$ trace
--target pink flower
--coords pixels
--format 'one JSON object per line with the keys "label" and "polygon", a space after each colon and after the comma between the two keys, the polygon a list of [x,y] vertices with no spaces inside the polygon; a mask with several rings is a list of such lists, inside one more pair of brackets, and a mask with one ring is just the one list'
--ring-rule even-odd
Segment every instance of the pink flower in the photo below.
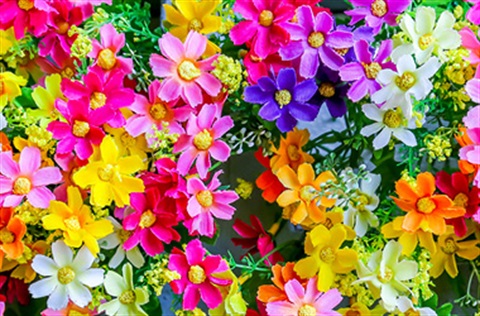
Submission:
{"label": "pink flower", "polygon": [[[468,81],[465,88],[467,93],[470,97],[472,101],[478,104],[480,104],[480,77],[478,78],[474,78]],[[477,73],[480,73],[480,72],[477,71]]]}
{"label": "pink flower", "polygon": [[284,287],[288,300],[271,302],[267,303],[266,310],[268,315],[296,316],[299,315],[341,315],[340,313],[333,311],[333,308],[339,304],[342,300],[342,297],[338,289],[332,289],[324,293],[318,291],[316,286],[317,282],[317,277],[309,279],[305,289],[297,279],[293,279],[287,282]]}
{"label": "pink flower", "polygon": [[213,276],[214,274],[224,272],[228,270],[228,264],[218,255],[205,256],[206,252],[197,238],[188,243],[184,252],[176,248],[174,248],[170,256],[169,261],[168,268],[180,274],[181,279],[173,281],[170,284],[174,293],[179,294],[183,293],[183,297],[182,308],[188,310],[194,310],[201,298],[209,309],[215,308],[222,303],[222,296],[218,286],[223,286],[231,284],[231,280],[221,279]]}
{"label": "pink flower", "polygon": [[291,67],[292,61],[283,61],[278,53],[272,54],[268,56],[264,59],[259,58],[253,54],[253,51],[249,51],[245,56],[244,60],[244,64],[246,68],[248,76],[247,79],[249,83],[253,85],[257,83],[258,79],[269,76],[269,71],[273,68],[273,72],[277,74],[282,68],[287,68]]}
{"label": "pink flower", "polygon": [[96,39],[92,41],[93,49],[87,56],[96,59],[94,66],[101,68],[104,71],[110,71],[114,69],[120,69],[127,74],[131,73],[133,69],[133,63],[131,59],[116,56],[125,44],[125,34],[119,34],[112,24],[106,24],[100,28],[100,35],[101,39],[99,43]]}
{"label": "pink flower", "polygon": [[221,91],[221,83],[218,79],[208,72],[214,68],[212,64],[216,59],[218,54],[200,61],[198,59],[204,54],[207,43],[206,37],[194,31],[190,31],[186,39],[184,44],[170,33],[166,33],[159,41],[160,50],[164,57],[157,54],[152,54],[150,61],[154,75],[161,78],[165,78],[162,84],[158,97],[168,102],[176,99],[180,97],[191,106],[195,107],[203,102],[202,89],[210,96],[215,96]]}
{"label": "pink flower", "polygon": [[233,27],[230,32],[230,37],[235,45],[240,45],[249,42],[255,55],[261,58],[265,58],[269,55],[277,52],[281,46],[288,44],[290,37],[289,33],[285,30],[284,25],[295,15],[295,8],[286,1],[278,1],[260,0],[256,1],[246,0],[237,0],[233,6],[234,11],[244,17],[247,21],[242,21]]}
{"label": "pink flower", "polygon": [[[160,81],[156,80],[150,84],[148,99],[142,95],[136,94],[134,102],[129,109],[136,113],[127,120],[126,129],[131,136],[136,137],[142,134],[153,135],[154,131],[153,127],[156,126],[157,130],[163,130],[163,122],[168,123],[168,129],[170,133],[176,133],[180,134],[184,133],[183,127],[181,126],[180,122],[186,121],[193,108],[186,106],[176,106],[177,100],[166,102],[158,97],[161,86]],[[146,137],[148,142],[152,141],[150,137]]]}
{"label": "pink flower", "polygon": [[196,158],[196,167],[201,178],[205,178],[211,165],[210,159],[210,155],[217,160],[223,162],[227,160],[230,154],[230,149],[227,144],[218,139],[223,135],[233,126],[233,120],[228,116],[218,118],[216,115],[217,110],[215,105],[204,105],[197,116],[191,113],[186,128],[186,133],[180,136],[174,147],[174,153],[182,152],[178,160],[178,169],[182,175],[186,175],[189,171]]}
{"label": "pink flower", "polygon": [[0,153],[0,205],[4,207],[16,207],[22,202],[25,196],[31,205],[38,208],[47,208],[52,200],[56,199],[54,195],[46,186],[53,184],[59,184],[62,180],[62,175],[57,167],[50,167],[40,168],[41,164],[41,153],[39,149],[35,147],[25,147],[20,154],[19,163],[13,160],[11,151]]}
{"label": "pink flower", "polygon": [[475,25],[479,25],[480,23],[480,0],[465,0],[467,1],[474,4],[469,10],[466,15],[466,17],[469,21]]}
{"label": "pink flower", "polygon": [[187,192],[191,195],[187,205],[187,211],[191,219],[185,221],[185,226],[188,228],[191,235],[197,233],[203,236],[213,237],[215,233],[216,229],[213,217],[230,221],[236,209],[230,205],[240,197],[233,191],[216,191],[221,184],[217,177],[222,173],[219,171],[213,175],[213,178],[207,187],[199,178],[190,178],[187,183]]}
{"label": "pink flower", "polygon": [[473,65],[477,67],[476,73],[475,77],[480,78],[480,42],[474,32],[470,28],[466,27],[459,32],[461,36],[462,42],[462,46],[470,51],[470,56],[466,59]]}
{"label": "pink flower", "polygon": [[[472,142],[472,144],[465,146],[461,148],[459,154],[461,159],[465,160],[474,165],[479,166],[480,164],[480,104],[471,109],[463,119],[464,124],[467,129],[467,133]],[[474,179],[472,183],[480,189],[480,168],[476,168],[476,174]]]}
{"label": "pink flower", "polygon": [[30,32],[35,36],[38,37],[42,36],[47,30],[47,11],[51,10],[51,9],[46,0],[26,0],[22,1],[14,0],[4,0],[0,2],[0,29],[5,30],[13,26],[16,39],[20,39],[24,37],[25,31]]}

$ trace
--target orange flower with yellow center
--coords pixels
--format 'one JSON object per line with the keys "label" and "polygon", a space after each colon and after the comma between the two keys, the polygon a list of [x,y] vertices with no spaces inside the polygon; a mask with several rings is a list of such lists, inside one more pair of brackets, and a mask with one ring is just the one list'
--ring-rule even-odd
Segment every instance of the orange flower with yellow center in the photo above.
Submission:
{"label": "orange flower with yellow center", "polygon": [[288,165],[296,171],[299,165],[305,163],[314,163],[314,158],[310,155],[302,150],[302,147],[307,144],[309,139],[310,135],[307,129],[303,130],[299,130],[296,128],[292,131],[287,133],[286,138],[281,137],[280,143],[278,149],[272,146],[272,151],[274,154],[270,162],[270,165],[273,173],[276,174],[279,169],[283,166]]}
{"label": "orange flower with yellow center", "polygon": [[22,240],[26,232],[26,226],[24,222],[19,218],[13,216],[13,209],[9,208],[0,208],[0,268],[3,264],[4,257],[15,260],[19,258],[23,254],[24,248],[24,244]]}
{"label": "orange flower with yellow center", "polygon": [[287,296],[284,287],[287,282],[293,279],[297,279],[302,285],[306,285],[308,280],[300,278],[294,270],[295,262],[288,262],[283,266],[276,264],[272,267],[272,271],[273,275],[272,280],[273,284],[265,285],[261,285],[258,290],[258,294],[257,296],[258,300],[264,303],[272,302],[277,301],[287,300]]}

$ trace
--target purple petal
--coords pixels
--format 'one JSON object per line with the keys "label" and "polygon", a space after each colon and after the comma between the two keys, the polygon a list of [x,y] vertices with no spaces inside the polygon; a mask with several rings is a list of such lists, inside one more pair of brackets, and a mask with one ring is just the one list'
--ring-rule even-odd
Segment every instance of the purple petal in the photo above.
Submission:
{"label": "purple petal", "polygon": [[311,49],[307,49],[303,55],[302,56],[300,62],[300,75],[305,78],[310,78],[314,77],[318,69],[319,65],[319,58],[317,52],[317,50]]}
{"label": "purple petal", "polygon": [[272,100],[272,101],[267,102],[259,111],[259,116],[266,120],[271,121],[273,121],[280,117],[281,113],[281,112],[277,103]]}
{"label": "purple petal", "polygon": [[317,90],[317,86],[314,80],[313,79],[309,79],[304,81],[300,83],[294,88],[293,97],[294,100],[300,103],[304,103],[310,100],[313,96]]}
{"label": "purple petal", "polygon": [[327,36],[326,43],[327,45],[336,48],[347,48],[352,47],[353,43],[353,34],[349,32],[341,31],[334,31]]}
{"label": "purple petal", "polygon": [[287,132],[292,130],[297,124],[297,120],[286,111],[284,111],[278,119],[276,124],[280,131],[283,132]]}
{"label": "purple petal", "polygon": [[285,69],[281,69],[279,72],[277,79],[278,88],[281,90],[291,90],[295,87],[296,83],[296,74],[294,69],[292,68],[289,68]]}
{"label": "purple petal", "polygon": [[245,88],[244,93],[244,98],[245,102],[262,104],[272,100],[272,92],[268,91],[264,91],[259,85],[254,85],[256,86],[250,86]]}
{"label": "purple petal", "polygon": [[280,48],[279,53],[283,61],[284,60],[291,60],[295,59],[300,56],[301,56],[304,51],[304,46],[302,42],[298,41],[292,41],[290,44],[284,47]]}
{"label": "purple petal", "polygon": [[321,12],[316,16],[315,21],[315,31],[317,32],[321,32],[325,34],[332,30],[334,22],[332,17],[326,12]]}
{"label": "purple petal", "polygon": [[320,107],[315,105],[311,105],[306,103],[304,104],[300,104],[296,102],[293,102],[289,104],[289,111],[291,115],[295,118],[299,120],[306,121],[312,121],[317,117]]}
{"label": "purple petal", "polygon": [[337,53],[332,49],[324,45],[318,49],[320,58],[324,64],[328,67],[333,70],[338,70],[342,65],[344,61],[344,59]]}

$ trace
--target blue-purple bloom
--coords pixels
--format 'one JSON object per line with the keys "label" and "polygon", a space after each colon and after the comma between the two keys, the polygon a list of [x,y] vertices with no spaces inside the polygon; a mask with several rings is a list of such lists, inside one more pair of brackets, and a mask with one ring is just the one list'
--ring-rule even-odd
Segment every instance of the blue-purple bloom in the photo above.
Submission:
{"label": "blue-purple bloom", "polygon": [[313,121],[318,114],[320,106],[315,104],[311,104],[309,101],[318,89],[313,79],[307,79],[297,84],[297,76],[295,70],[291,68],[286,68],[280,70],[276,79],[273,75],[270,77],[263,77],[259,79],[257,85],[246,87],[244,94],[244,100],[249,103],[264,104],[259,113],[260,117],[269,121],[276,121],[277,126],[281,132],[287,132],[293,129],[297,124],[298,120],[307,121]]}
{"label": "blue-purple bloom", "polygon": [[347,91],[349,87],[341,80],[337,71],[334,71],[326,67],[321,67],[317,74],[318,89],[311,101],[311,103],[321,105],[325,103],[330,113],[334,117],[342,117],[347,111],[346,101],[345,100]]}

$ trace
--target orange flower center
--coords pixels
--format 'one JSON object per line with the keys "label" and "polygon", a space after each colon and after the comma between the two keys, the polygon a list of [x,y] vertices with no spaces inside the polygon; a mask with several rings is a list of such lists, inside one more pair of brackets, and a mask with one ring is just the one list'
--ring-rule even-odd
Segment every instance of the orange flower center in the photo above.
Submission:
{"label": "orange flower center", "polygon": [[203,190],[196,194],[196,198],[199,204],[203,207],[210,207],[213,203],[213,196],[210,190]]}
{"label": "orange flower center", "polygon": [[304,185],[300,190],[300,198],[304,201],[308,203],[309,202],[316,198],[317,194],[317,191],[313,186],[309,185]]}
{"label": "orange flower center", "polygon": [[0,242],[3,244],[9,244],[14,242],[15,240],[15,235],[11,232],[5,228],[4,227],[1,231],[0,229]]}
{"label": "orange flower center", "polygon": [[75,278],[75,271],[71,268],[67,266],[65,267],[63,267],[58,270],[57,277],[59,282],[64,285],[71,283]]}
{"label": "orange flower center", "polygon": [[393,276],[393,272],[390,268],[386,267],[383,275],[380,273],[377,277],[380,282],[385,283],[389,283],[392,279],[394,275]]}
{"label": "orange flower center", "polygon": [[73,68],[67,67],[66,68],[62,70],[60,74],[61,74],[62,78],[68,78],[68,79],[72,78],[75,73],[72,69]]}
{"label": "orange flower center", "polygon": [[195,265],[191,266],[188,273],[188,280],[194,284],[200,284],[204,282],[206,278],[206,275],[204,269],[198,265]]}
{"label": "orange flower center", "polygon": [[404,314],[406,316],[421,316],[420,312],[416,310],[415,310],[412,308],[408,309]]}
{"label": "orange flower center", "polygon": [[416,78],[415,77],[412,73],[407,71],[400,76],[397,76],[395,79],[395,83],[401,90],[406,91],[413,87],[414,86],[416,82]]}
{"label": "orange flower center", "polygon": [[301,157],[298,146],[294,145],[288,145],[287,150],[287,154],[290,160],[293,161],[298,161]]}
{"label": "orange flower center", "polygon": [[336,257],[335,253],[331,247],[324,247],[320,252],[320,259],[324,262],[328,264],[333,263],[331,262],[335,261]]}
{"label": "orange flower center", "polygon": [[131,135],[127,133],[129,132],[125,132],[120,136],[120,140],[123,146],[129,148],[134,147],[136,143],[136,142],[135,138],[131,136]]}
{"label": "orange flower center", "polygon": [[288,90],[284,89],[283,90],[276,91],[274,96],[275,100],[282,109],[283,107],[283,106],[287,105],[291,102],[292,98],[292,96],[290,92]]}
{"label": "orange flower center", "polygon": [[375,0],[371,5],[371,11],[374,16],[379,17],[383,17],[388,11],[387,3],[383,0]]}
{"label": "orange flower center", "polygon": [[93,109],[95,109],[103,107],[106,103],[106,96],[104,93],[98,92],[93,92],[90,99],[90,107]]}
{"label": "orange flower center", "polygon": [[119,298],[120,303],[124,305],[127,305],[135,303],[136,299],[136,295],[134,291],[132,290],[127,290],[123,292],[122,292]]}
{"label": "orange flower center", "polygon": [[419,48],[422,50],[425,50],[434,42],[435,38],[430,34],[425,34],[420,37],[418,41]]}
{"label": "orange flower center", "polygon": [[3,81],[3,79],[2,81],[0,76],[0,95],[3,95],[5,92],[5,85]]}
{"label": "orange flower center", "polygon": [[83,138],[84,137],[89,133],[90,129],[88,122],[81,121],[75,120],[74,123],[72,130],[73,135],[77,137]]}
{"label": "orange flower center", "polygon": [[101,50],[98,56],[97,61],[98,64],[102,69],[107,70],[111,70],[115,65],[117,60],[113,51],[107,48]]}
{"label": "orange flower center", "polygon": [[361,312],[360,312],[356,310],[350,310],[352,309],[348,310],[345,314],[345,316],[362,316]]}
{"label": "orange flower center", "polygon": [[155,120],[158,121],[162,120],[166,117],[167,113],[166,107],[161,103],[155,103],[150,107],[149,112],[150,116]]}
{"label": "orange flower center", "polygon": [[146,212],[142,213],[140,220],[139,226],[142,228],[148,228],[152,226],[156,221],[157,218],[156,217],[152,211],[148,210]]}
{"label": "orange flower center", "polygon": [[383,118],[383,124],[390,128],[398,128],[402,123],[402,117],[397,111],[390,109],[386,111]]}
{"label": "orange flower center", "polygon": [[201,70],[198,68],[196,66],[192,61],[188,60],[183,60],[179,65],[177,69],[178,74],[180,78],[186,81],[191,81],[195,79],[201,75]]}
{"label": "orange flower center", "polygon": [[465,208],[468,206],[469,197],[465,194],[464,193],[460,193],[456,195],[453,201],[453,202],[455,206],[459,206]]}
{"label": "orange flower center", "polygon": [[320,32],[312,32],[308,37],[307,42],[308,40],[309,45],[314,48],[317,48],[323,45],[325,41],[325,36]]}
{"label": "orange flower center", "polygon": [[194,138],[193,142],[194,146],[199,150],[203,150],[201,151],[207,150],[212,146],[213,142],[213,138],[210,132],[206,129],[203,130],[203,131],[197,134]]}
{"label": "orange flower center", "polygon": [[102,167],[98,169],[97,174],[100,180],[106,182],[108,182],[113,178],[115,170],[114,171],[114,166],[110,165],[112,164],[108,164],[104,167]]}
{"label": "orange flower center", "polygon": [[274,15],[272,11],[268,10],[264,10],[260,13],[259,18],[259,24],[265,27],[269,27],[273,23],[274,17]]}
{"label": "orange flower center", "polygon": [[323,82],[325,83],[321,83],[318,92],[319,90],[320,95],[326,98],[329,98],[334,96],[335,94],[335,88],[333,84],[329,82]]}
{"label": "orange flower center", "polygon": [[23,10],[28,11],[34,7],[34,1],[32,0],[18,0],[18,7]]}
{"label": "orange flower center", "polygon": [[65,20],[61,19],[57,19],[55,22],[56,25],[58,29],[57,28],[57,33],[61,35],[65,34],[69,30],[70,26]]}
{"label": "orange flower center", "polygon": [[425,197],[420,199],[419,199],[416,204],[418,211],[428,214],[434,211],[436,207],[436,205],[434,201],[430,198],[429,197]]}
{"label": "orange flower center", "polygon": [[452,238],[447,238],[445,241],[445,246],[440,248],[442,249],[442,250],[445,254],[450,255],[455,254],[458,249],[458,248],[454,239]]}
{"label": "orange flower center", "polygon": [[32,183],[31,183],[30,179],[29,179],[25,177],[20,177],[16,179],[13,185],[13,193],[17,195],[25,195],[29,193],[32,187]]}
{"label": "orange flower center", "polygon": [[199,20],[195,18],[191,20],[188,25],[188,29],[191,30],[198,32],[203,28],[203,23]]}
{"label": "orange flower center", "polygon": [[117,235],[120,240],[120,241],[122,244],[130,237],[132,233],[129,231],[122,229],[120,229],[117,231]]}
{"label": "orange flower center", "polygon": [[382,69],[382,68],[379,63],[375,62],[369,63],[369,64],[361,62],[364,69],[366,76],[369,79],[376,79],[376,78],[378,74]]}
{"label": "orange flower center", "polygon": [[74,215],[73,215],[63,221],[66,227],[68,230],[77,231],[81,229],[81,226],[78,217]]}
{"label": "orange flower center", "polygon": [[308,304],[304,304],[298,311],[298,316],[313,316],[317,315],[317,310],[312,305]]}

